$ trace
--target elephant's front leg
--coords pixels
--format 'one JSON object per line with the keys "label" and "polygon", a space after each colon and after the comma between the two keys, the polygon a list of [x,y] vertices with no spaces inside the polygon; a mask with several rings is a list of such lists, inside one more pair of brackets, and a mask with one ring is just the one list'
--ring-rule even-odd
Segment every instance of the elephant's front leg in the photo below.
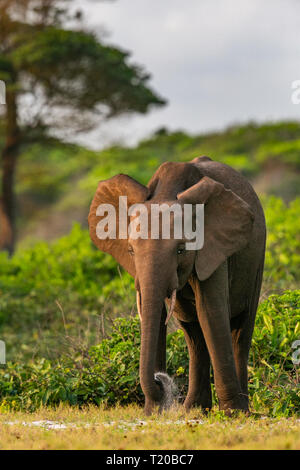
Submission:
{"label": "elephant's front leg", "polygon": [[188,393],[184,403],[185,408],[187,411],[194,406],[199,406],[204,409],[211,409],[212,402],[210,380],[210,359],[201,328],[198,320],[193,322],[188,322],[180,321],[180,324],[183,329],[189,353],[189,382]]}
{"label": "elephant's front leg", "polygon": [[248,410],[248,404],[243,395],[237,375],[233,353],[230,324],[229,299],[228,289],[227,262],[225,262],[214,272],[210,278],[200,283],[197,278],[193,278],[191,282],[195,294],[197,314],[213,366],[216,391],[218,397],[220,410],[227,410],[229,415],[231,409]]}

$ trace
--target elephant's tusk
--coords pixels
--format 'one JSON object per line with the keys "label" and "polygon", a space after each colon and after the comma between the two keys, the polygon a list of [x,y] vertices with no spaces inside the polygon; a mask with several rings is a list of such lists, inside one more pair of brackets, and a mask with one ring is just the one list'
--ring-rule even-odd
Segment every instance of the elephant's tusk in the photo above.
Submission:
{"label": "elephant's tusk", "polygon": [[136,296],[136,298],[137,308],[140,320],[141,321],[142,321],[141,310],[141,300],[140,293],[137,289]]}
{"label": "elephant's tusk", "polygon": [[167,317],[165,323],[165,325],[167,325],[173,313],[176,301],[176,289],[174,289],[172,293],[171,300],[171,302]]}

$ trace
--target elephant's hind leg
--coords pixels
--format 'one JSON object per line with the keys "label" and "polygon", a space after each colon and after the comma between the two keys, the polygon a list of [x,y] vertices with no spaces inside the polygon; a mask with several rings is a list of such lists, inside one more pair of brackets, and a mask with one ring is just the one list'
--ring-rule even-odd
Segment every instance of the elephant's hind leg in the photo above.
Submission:
{"label": "elephant's hind leg", "polygon": [[237,374],[239,382],[241,387],[241,391],[248,404],[248,358],[251,342],[252,332],[254,323],[254,319],[249,318],[249,314],[248,311],[245,311],[238,316],[234,318],[231,323],[233,351]]}
{"label": "elephant's hind leg", "polygon": [[259,300],[262,278],[262,271],[263,261],[257,272],[248,307],[239,315],[231,320],[231,327],[233,350],[236,369],[242,392],[248,403],[248,360],[255,320],[257,308]]}
{"label": "elephant's hind leg", "polygon": [[186,323],[188,322],[179,321],[184,333],[186,342],[188,347],[189,357],[189,380],[188,393],[184,403],[185,409],[188,410],[194,406],[199,406],[205,409],[210,409],[212,405],[210,377],[210,360],[209,355],[200,325],[198,321]]}

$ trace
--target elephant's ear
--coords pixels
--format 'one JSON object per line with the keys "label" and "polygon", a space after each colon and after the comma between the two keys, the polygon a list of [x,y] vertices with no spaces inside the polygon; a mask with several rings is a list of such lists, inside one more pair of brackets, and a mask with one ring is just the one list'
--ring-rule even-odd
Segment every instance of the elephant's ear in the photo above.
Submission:
{"label": "elephant's ear", "polygon": [[[125,221],[126,227],[125,237],[123,228],[123,235],[119,239],[119,196],[127,196],[127,204],[128,208],[135,203],[142,203],[148,198],[149,189],[142,185],[127,175],[119,174],[107,180],[100,181],[90,207],[88,219],[90,236],[95,245],[102,251],[111,254],[122,267],[130,274],[135,277],[135,268],[133,260],[128,251],[127,227],[129,222],[127,217]],[[105,218],[108,223],[108,227],[113,227],[110,235],[103,239],[99,238],[99,222]],[[102,206],[102,210],[99,210],[99,206],[108,203],[110,207]],[[107,207],[107,211],[104,210]]]}
{"label": "elephant's ear", "polygon": [[202,249],[198,250],[196,256],[195,267],[199,280],[204,280],[211,276],[221,263],[225,261],[229,256],[245,247],[249,241],[251,235],[254,217],[249,205],[232,191],[224,188],[224,185],[208,177],[203,177],[198,183],[179,194],[177,197],[181,203],[204,204],[204,244]]}

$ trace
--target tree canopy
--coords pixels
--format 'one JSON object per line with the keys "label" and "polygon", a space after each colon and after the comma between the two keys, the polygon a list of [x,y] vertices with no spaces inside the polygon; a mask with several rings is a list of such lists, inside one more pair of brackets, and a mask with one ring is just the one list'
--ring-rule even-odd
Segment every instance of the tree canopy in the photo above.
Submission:
{"label": "tree canopy", "polygon": [[0,247],[12,251],[14,234],[13,221],[14,217],[13,180],[19,147],[27,140],[39,138],[58,129],[70,128],[76,131],[87,130],[105,120],[127,113],[146,113],[153,106],[161,106],[165,104],[165,100],[156,94],[149,86],[150,75],[140,66],[131,63],[129,53],[118,48],[102,43],[94,32],[84,30],[81,12],[76,11],[71,14],[71,0],[0,0],[0,79],[6,83],[6,104],[3,115],[5,126],[4,145],[2,153],[2,181],[0,205]]}

